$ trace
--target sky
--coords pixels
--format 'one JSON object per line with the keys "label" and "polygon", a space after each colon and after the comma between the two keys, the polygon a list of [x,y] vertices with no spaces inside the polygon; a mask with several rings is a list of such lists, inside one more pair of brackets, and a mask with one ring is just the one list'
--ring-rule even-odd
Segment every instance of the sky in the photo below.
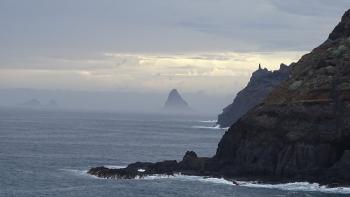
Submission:
{"label": "sky", "polygon": [[280,63],[291,63],[323,42],[340,19],[342,15],[350,6],[350,0],[307,0],[268,0],[112,0],[0,0],[0,88],[18,88],[83,91],[110,91],[148,93],[158,93],[167,92],[174,88],[189,93],[227,96],[233,94],[246,85],[252,72],[256,69],[259,63],[270,69],[277,69]]}

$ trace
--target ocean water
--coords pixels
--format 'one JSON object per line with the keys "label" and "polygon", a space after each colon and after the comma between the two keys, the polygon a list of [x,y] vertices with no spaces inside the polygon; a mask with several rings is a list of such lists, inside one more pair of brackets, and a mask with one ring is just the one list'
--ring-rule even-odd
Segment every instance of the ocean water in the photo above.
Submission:
{"label": "ocean water", "polygon": [[178,175],[170,177],[166,176],[151,176],[143,179],[129,180],[101,179],[87,175],[86,171],[91,167],[103,165],[118,168],[136,161],[157,161],[169,159],[181,159],[186,150],[195,150],[199,156],[210,156],[214,155],[218,143],[225,130],[214,127],[215,117],[178,116],[147,114],[123,114],[103,112],[52,111],[46,110],[12,109],[4,108],[0,110],[0,197],[14,196],[27,197],[51,196],[84,197],[101,196],[136,197],[177,196],[181,197],[192,196],[269,197],[319,197],[350,196],[350,188],[338,188],[332,189],[321,187],[316,184],[302,183],[295,183],[276,185],[257,184],[246,182],[240,184],[243,186],[234,186],[230,182],[220,179]]}

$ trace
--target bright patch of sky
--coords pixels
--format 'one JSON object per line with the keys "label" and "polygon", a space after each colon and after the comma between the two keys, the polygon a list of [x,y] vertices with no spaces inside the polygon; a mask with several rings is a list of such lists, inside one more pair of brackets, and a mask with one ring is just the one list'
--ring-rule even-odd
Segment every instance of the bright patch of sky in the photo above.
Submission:
{"label": "bright patch of sky", "polygon": [[131,0],[126,1],[116,0],[62,0],[58,1],[36,0],[1,0],[0,5],[0,61],[0,88],[17,88],[124,91],[145,92],[166,92],[173,88],[178,88],[187,92],[203,92],[226,95],[244,86],[252,73],[260,63],[270,69],[277,69],[280,63],[288,64],[299,59],[304,54],[324,41],[330,32],[340,19],[341,15],[350,7],[350,1],[344,0],[331,1],[327,0],[236,0],[151,0],[147,1]]}

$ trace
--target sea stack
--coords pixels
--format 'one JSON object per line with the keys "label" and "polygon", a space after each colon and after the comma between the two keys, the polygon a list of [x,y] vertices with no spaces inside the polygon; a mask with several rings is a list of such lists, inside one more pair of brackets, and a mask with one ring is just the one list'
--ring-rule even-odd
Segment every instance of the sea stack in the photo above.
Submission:
{"label": "sea stack", "polygon": [[171,90],[166,101],[164,105],[164,109],[168,111],[188,111],[190,108],[188,104],[181,96],[177,90],[178,89],[175,89]]}
{"label": "sea stack", "polygon": [[245,88],[238,93],[233,102],[233,103],[224,108],[222,113],[218,116],[218,120],[217,124],[221,127],[225,128],[230,126],[251,109],[255,106],[263,101],[270,92],[280,84],[280,83],[288,78],[290,71],[290,67],[284,64],[281,64],[279,70],[273,71],[269,71],[268,69],[264,68],[259,64],[258,68],[252,75],[249,82]]}

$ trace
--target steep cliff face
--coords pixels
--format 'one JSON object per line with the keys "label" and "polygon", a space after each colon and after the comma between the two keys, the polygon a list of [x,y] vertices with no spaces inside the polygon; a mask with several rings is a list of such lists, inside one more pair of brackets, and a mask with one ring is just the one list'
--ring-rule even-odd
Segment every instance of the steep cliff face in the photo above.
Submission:
{"label": "steep cliff face", "polygon": [[247,86],[237,94],[232,104],[228,105],[218,117],[218,124],[222,127],[229,127],[234,123],[243,115],[252,108],[263,101],[270,92],[276,87],[284,80],[288,78],[290,69],[287,65],[281,64],[279,70],[274,71],[270,71],[266,69],[262,69],[260,65],[258,70],[253,73]]}
{"label": "steep cliff face", "polygon": [[262,103],[251,110],[233,125],[225,134],[219,144],[215,158],[218,162],[221,170],[233,175],[244,175],[286,177],[293,179],[319,179],[326,176],[328,182],[340,182],[345,181],[350,182],[350,159],[349,155],[350,149],[350,16],[350,10],[344,14],[341,21],[323,44],[308,54],[303,56],[298,63],[292,66],[291,75],[289,79],[285,81],[268,96]]}
{"label": "steep cliff face", "polygon": [[145,162],[136,162],[123,169],[110,169],[103,167],[92,168],[88,173],[99,177],[118,178],[133,178],[157,174],[168,174],[181,173],[187,175],[194,175],[220,177],[230,180],[235,179],[270,181],[313,181],[333,186],[340,185],[350,186],[350,36],[350,10],[345,13],[341,21],[330,35],[326,42],[308,54],[302,57],[298,63],[292,65],[291,76],[271,92],[263,102],[252,109],[241,118],[225,133],[220,142],[215,156],[211,158],[198,157],[194,152],[187,152],[182,161],[178,162],[174,160],[153,163]]}
{"label": "steep cliff face", "polygon": [[164,105],[164,109],[171,111],[181,111],[188,110],[190,109],[188,103],[184,100],[176,89],[172,89],[174,90],[171,90],[166,101]]}

